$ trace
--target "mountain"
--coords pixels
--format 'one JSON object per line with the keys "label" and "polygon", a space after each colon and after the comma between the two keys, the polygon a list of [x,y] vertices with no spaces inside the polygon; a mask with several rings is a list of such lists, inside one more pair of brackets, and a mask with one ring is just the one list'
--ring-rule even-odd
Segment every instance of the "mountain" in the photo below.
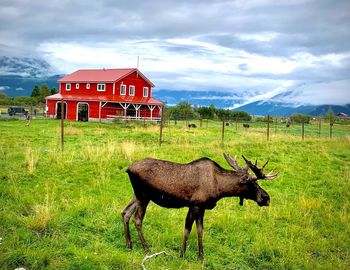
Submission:
{"label": "mountain", "polygon": [[294,113],[306,114],[314,116],[326,115],[330,107],[331,107],[334,114],[341,112],[343,112],[350,115],[350,104],[342,106],[336,105],[305,105],[295,106],[291,104],[287,104],[283,103],[269,101],[267,102],[262,101],[258,101],[238,107],[236,110],[240,110],[245,111],[253,115],[261,115],[282,116],[286,116],[290,115]]}
{"label": "mountain", "polygon": [[[35,85],[39,85],[46,84],[50,88],[54,87],[58,88],[57,80],[64,75],[55,75],[51,66],[45,61],[39,58],[23,57],[25,58],[0,56],[0,91],[12,97],[21,96],[30,96]],[[286,91],[264,101],[256,101],[236,108],[236,110],[242,110],[254,115],[273,115],[284,116],[296,113],[308,114],[316,116],[325,115],[328,111],[330,106],[335,114],[342,112],[350,115],[350,105],[340,106],[334,105],[321,105],[317,106],[311,105],[301,105],[289,104],[288,102],[295,93],[291,91]],[[155,89],[153,92],[154,97],[164,102],[169,106],[175,105],[181,101],[186,101],[192,104],[203,106],[209,106],[212,104],[217,108],[231,108],[245,99],[244,94],[231,93],[216,91],[200,91]]]}
{"label": "mountain", "polygon": [[218,108],[225,108],[232,107],[233,104],[237,104],[239,101],[239,96],[230,93],[215,91],[200,91],[178,90],[167,90],[163,89],[159,90],[153,90],[152,95],[156,98],[164,102],[169,106],[175,105],[181,101],[186,101],[191,104],[202,106],[209,106],[212,104]]}
{"label": "mountain", "polygon": [[55,87],[58,88],[57,80],[63,76],[59,75],[52,75],[53,73],[51,66],[47,62],[43,60],[38,58],[34,58],[24,57],[25,58],[14,57],[0,56],[0,91],[4,92],[6,95],[15,97],[18,96],[30,96],[35,85],[39,86],[43,84],[47,84],[49,88]]}

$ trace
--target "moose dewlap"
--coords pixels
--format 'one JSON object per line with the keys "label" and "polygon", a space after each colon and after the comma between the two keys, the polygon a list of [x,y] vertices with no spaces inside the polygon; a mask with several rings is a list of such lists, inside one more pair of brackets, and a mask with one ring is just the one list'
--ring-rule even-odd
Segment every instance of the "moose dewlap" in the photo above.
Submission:
{"label": "moose dewlap", "polygon": [[[254,164],[242,156],[246,163],[244,168],[239,167],[236,158],[232,159],[228,154],[224,154],[225,159],[234,170],[227,170],[223,168],[215,162],[208,158],[202,158],[186,164],[181,164],[162,160],[147,158],[133,163],[127,170],[134,191],[134,195],[127,207],[123,210],[122,214],[126,244],[128,248],[132,248],[131,238],[129,228],[129,221],[132,215],[134,215],[134,222],[141,242],[145,251],[149,250],[142,231],[142,223],[150,200],[163,207],[170,208],[175,208],[188,207],[189,209],[186,217],[181,252],[181,256],[185,255],[187,240],[195,220],[196,223],[198,236],[198,252],[201,259],[204,257],[202,240],[203,228],[203,220],[205,209],[213,209],[221,198],[235,196],[240,198],[240,204],[243,205],[243,200],[248,199],[256,201],[259,206],[268,206],[270,201],[269,194],[258,185],[257,180],[263,179],[272,180],[278,175],[271,172],[266,175],[262,172],[268,161],[260,168],[257,167],[257,162]],[[252,170],[255,176],[248,173],[249,168]]]}

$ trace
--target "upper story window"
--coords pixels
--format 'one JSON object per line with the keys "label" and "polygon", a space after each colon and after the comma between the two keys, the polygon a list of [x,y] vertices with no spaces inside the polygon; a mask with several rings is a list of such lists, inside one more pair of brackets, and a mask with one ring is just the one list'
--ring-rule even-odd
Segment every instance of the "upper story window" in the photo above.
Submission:
{"label": "upper story window", "polygon": [[135,86],[131,85],[129,87],[129,94],[130,96],[134,96],[135,94]]}
{"label": "upper story window", "polygon": [[148,97],[148,87],[143,87],[143,97]]}
{"label": "upper story window", "polygon": [[76,83],[76,89],[79,89],[79,83]]}
{"label": "upper story window", "polygon": [[70,91],[71,89],[71,84],[70,83],[66,83],[66,91]]}
{"label": "upper story window", "polygon": [[126,85],[122,84],[120,86],[120,95],[126,95]]}
{"label": "upper story window", "polygon": [[105,91],[105,84],[100,84],[102,83],[98,84],[97,85],[97,91]]}
{"label": "upper story window", "polygon": [[90,83],[87,83],[86,85],[86,89],[90,89]]}

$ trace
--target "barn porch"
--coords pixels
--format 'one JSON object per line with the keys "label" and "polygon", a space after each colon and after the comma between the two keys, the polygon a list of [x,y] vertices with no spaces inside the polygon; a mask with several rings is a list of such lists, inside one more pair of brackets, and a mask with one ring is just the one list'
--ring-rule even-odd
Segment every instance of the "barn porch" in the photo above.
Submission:
{"label": "barn porch", "polygon": [[133,120],[159,121],[161,118],[161,112],[163,107],[161,105],[149,104],[143,104],[120,102],[111,102],[100,102],[99,107],[99,118],[103,118],[104,114],[107,120],[110,119]]}

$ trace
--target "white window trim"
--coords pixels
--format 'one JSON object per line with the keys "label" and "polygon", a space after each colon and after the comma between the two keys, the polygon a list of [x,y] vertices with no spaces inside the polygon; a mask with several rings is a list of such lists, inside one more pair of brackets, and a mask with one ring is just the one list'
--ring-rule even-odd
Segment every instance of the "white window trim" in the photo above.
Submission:
{"label": "white window trim", "polygon": [[[135,96],[135,86],[134,85],[130,85],[129,88],[129,96]],[[133,93],[131,93],[131,89],[133,89]]]}
{"label": "white window trim", "polygon": [[[104,91],[106,90],[106,84],[102,83],[98,83],[97,86],[97,91]],[[99,86],[103,86],[103,89],[100,90],[99,87]]]}
{"label": "white window trim", "polygon": [[76,89],[79,89],[79,83],[76,83]]}
{"label": "white window trim", "polygon": [[[120,87],[120,95],[124,95],[122,96],[126,95],[126,85],[125,84],[121,84]],[[124,89],[124,94],[122,90],[122,89]]]}
{"label": "white window trim", "polygon": [[[143,87],[143,97],[148,97],[149,93],[149,88],[147,87]],[[145,95],[145,91],[147,88],[147,92],[146,93],[148,94]]]}
{"label": "white window trim", "polygon": [[[66,91],[70,91],[71,89],[71,84],[70,83],[66,83]],[[68,86],[69,86],[69,87],[68,88]]]}
{"label": "white window trim", "polygon": [[86,89],[90,89],[90,83],[87,83],[86,85]]}

